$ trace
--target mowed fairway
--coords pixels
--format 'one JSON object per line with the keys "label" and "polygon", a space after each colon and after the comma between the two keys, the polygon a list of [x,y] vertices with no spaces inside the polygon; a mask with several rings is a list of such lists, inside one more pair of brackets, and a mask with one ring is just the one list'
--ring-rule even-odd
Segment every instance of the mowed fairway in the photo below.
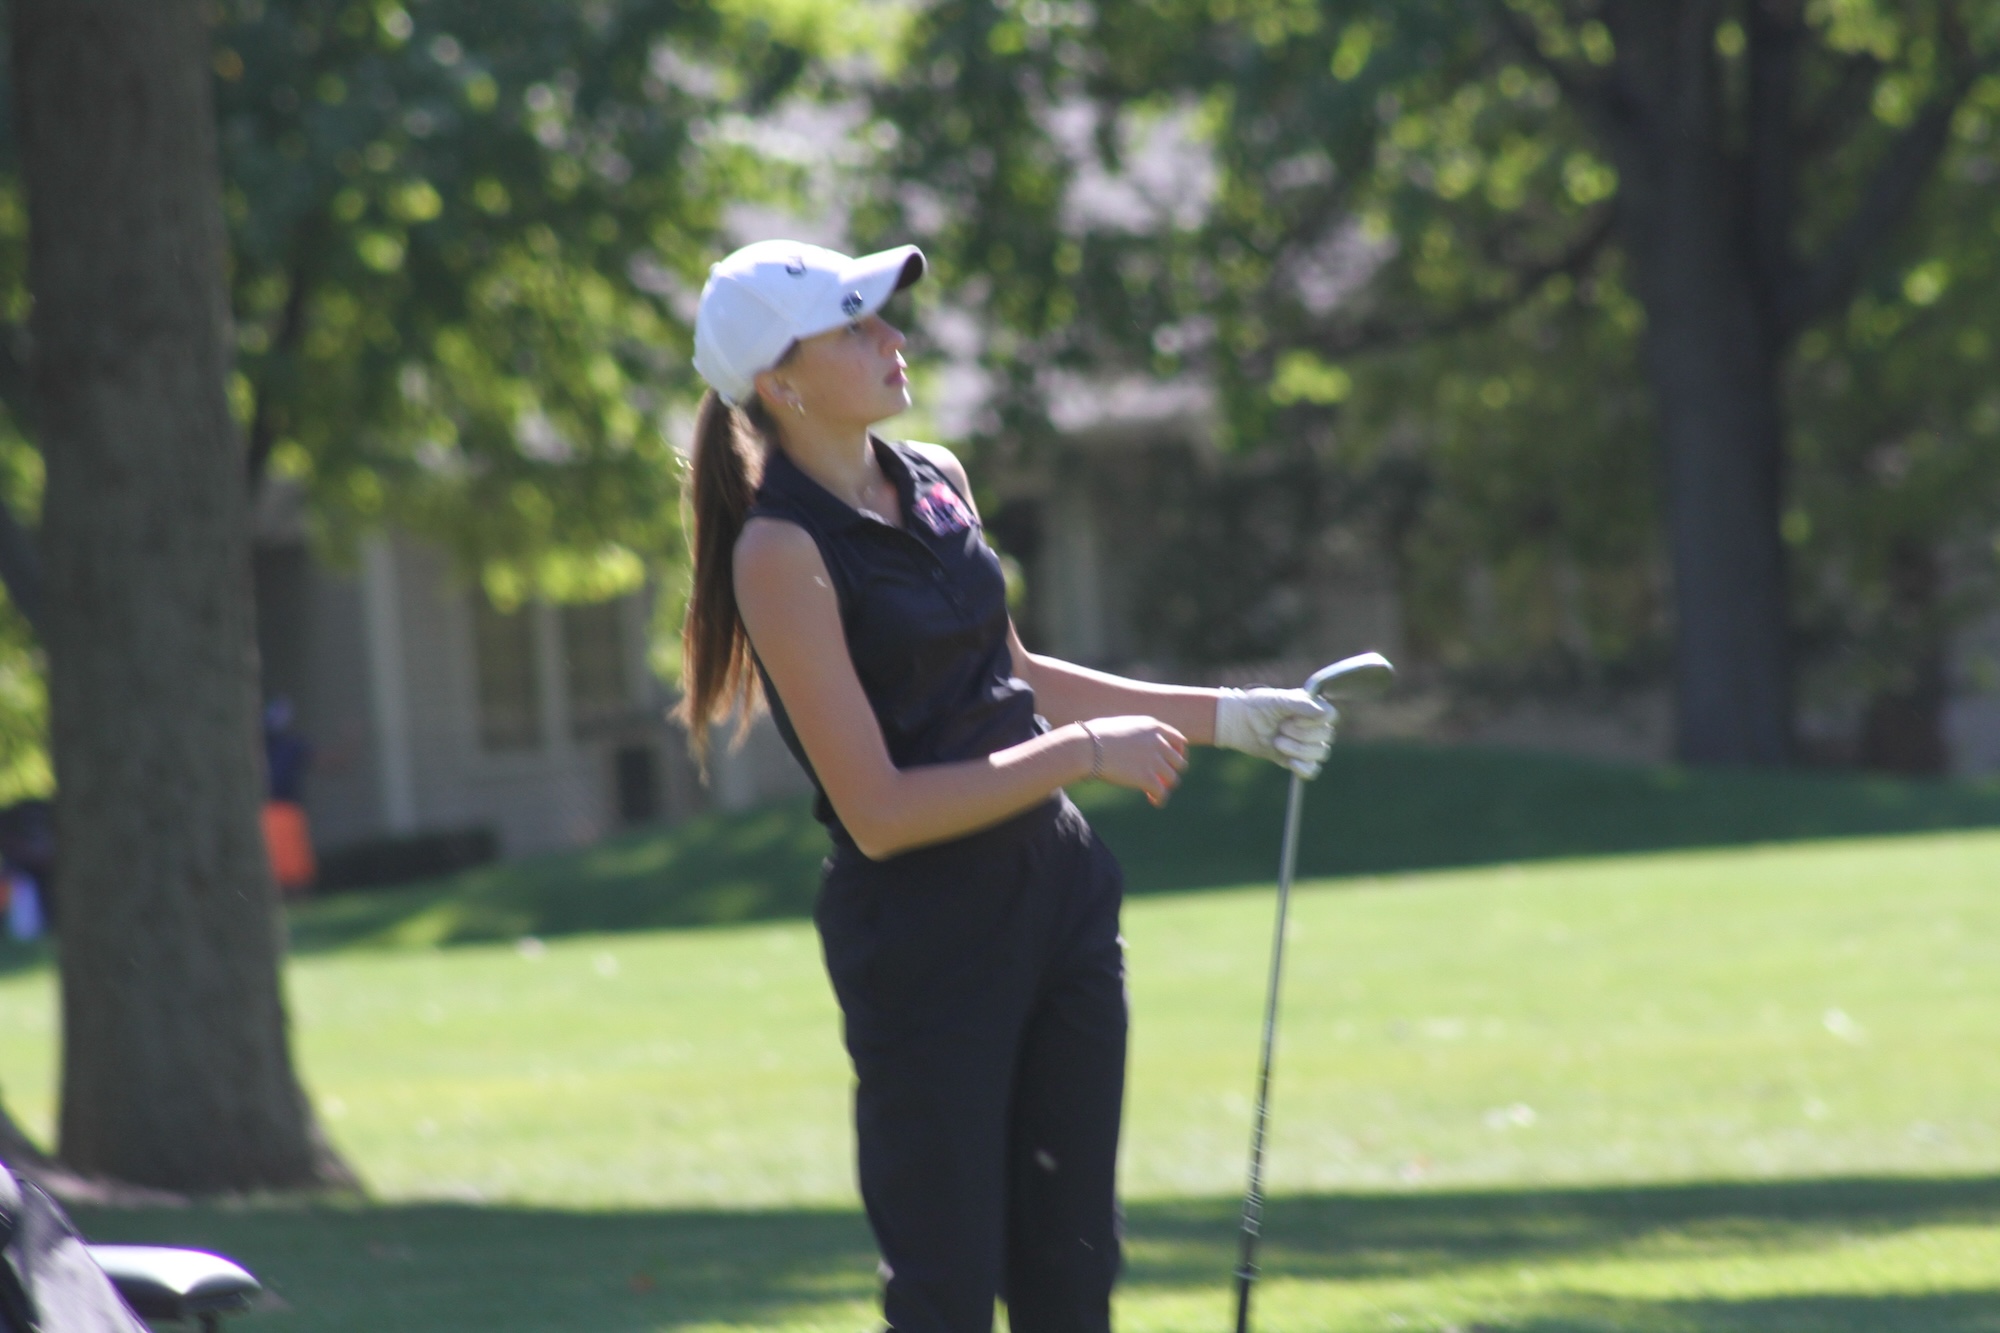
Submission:
{"label": "mowed fairway", "polygon": [[[1555,863],[1307,885],[1296,901],[1277,1078],[1262,1330],[2000,1330],[2000,834],[1962,833]],[[290,974],[301,1059],[332,1133],[369,1180],[372,1202],[338,1207],[282,1204],[83,1215],[99,1239],[170,1239],[227,1248],[265,1276],[292,1308],[243,1320],[240,1329],[447,1329],[864,1328],[871,1317],[872,1251],[854,1205],[838,1027],[808,925],[782,923],[447,949],[333,952],[294,960]],[[1125,915],[1136,1024],[1124,1172],[1132,1233],[1121,1329],[1223,1330],[1272,904],[1268,889],[1137,899]],[[52,985],[45,970],[0,979],[0,1085],[31,1128],[46,1131],[52,1114]]]}

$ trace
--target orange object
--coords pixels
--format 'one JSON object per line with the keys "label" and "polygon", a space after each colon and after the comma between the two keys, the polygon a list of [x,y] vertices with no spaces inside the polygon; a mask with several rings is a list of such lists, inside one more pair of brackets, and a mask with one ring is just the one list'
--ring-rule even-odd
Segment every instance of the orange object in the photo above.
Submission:
{"label": "orange object", "polygon": [[262,808],[262,826],[273,875],[285,896],[303,896],[316,879],[317,869],[306,812],[299,803],[286,801],[267,801]]}

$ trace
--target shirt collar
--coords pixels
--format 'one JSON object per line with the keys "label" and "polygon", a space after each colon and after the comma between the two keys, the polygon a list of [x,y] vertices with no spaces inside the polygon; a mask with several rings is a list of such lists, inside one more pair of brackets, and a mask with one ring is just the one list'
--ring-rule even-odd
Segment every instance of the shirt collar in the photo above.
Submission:
{"label": "shirt collar", "polygon": [[[825,488],[791,460],[779,446],[767,446],[763,476],[759,486],[759,496],[785,500],[805,509],[829,531],[840,531],[875,521]],[[900,507],[908,527],[914,501],[914,479],[902,451],[880,437],[870,436],[878,463],[897,490]]]}

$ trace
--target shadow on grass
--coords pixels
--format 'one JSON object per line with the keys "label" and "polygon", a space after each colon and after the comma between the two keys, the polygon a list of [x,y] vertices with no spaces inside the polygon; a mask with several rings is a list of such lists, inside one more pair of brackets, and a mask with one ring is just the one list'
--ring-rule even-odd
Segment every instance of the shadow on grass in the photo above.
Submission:
{"label": "shadow on grass", "polygon": [[497,863],[414,888],[333,895],[290,913],[293,951],[309,952],[361,943],[414,947],[541,936],[723,925],[809,916],[828,839],[803,802],[788,802],[737,815],[709,815],[667,831],[642,831],[614,837],[591,848]]}
{"label": "shadow on grass", "polygon": [[54,966],[55,952],[51,941],[22,942],[0,939],[0,977],[28,971],[36,971]]}
{"label": "shadow on grass", "polygon": [[[859,1213],[827,1210],[585,1212],[437,1204],[340,1207],[245,1207],[136,1212],[80,1210],[78,1219],[93,1239],[198,1245],[230,1253],[259,1273],[290,1307],[287,1329],[468,1330],[587,1328],[615,1333],[701,1323],[761,1324],[799,1317],[863,1326],[875,1292],[873,1246]],[[1567,1190],[1335,1195],[1277,1199],[1267,1213],[1266,1271],[1273,1276],[1326,1280],[1448,1277],[1484,1268],[1611,1256],[1661,1243],[1754,1264],[1759,1256],[1836,1246],[1867,1236],[1947,1223],[2000,1227],[2000,1179],[1865,1179]],[[1527,1333],[1596,1333],[1600,1330],[1916,1330],[1959,1333],[2000,1328],[2000,1293],[1815,1295],[1741,1301],[1628,1301],[1556,1292],[1530,1312],[1492,1326]],[[1226,1289],[1234,1258],[1236,1203],[1218,1200],[1137,1203],[1128,1211],[1132,1254],[1126,1289]],[[252,1316],[240,1324],[249,1333],[266,1321]]]}
{"label": "shadow on grass", "polygon": [[1545,1315],[1469,1327],[1501,1333],[1686,1333],[1689,1329],[1709,1333],[1993,1333],[2000,1328],[2000,1289],[1956,1293],[1790,1297],[1720,1301],[1644,1301],[1580,1300],[1565,1309]]}
{"label": "shadow on grass", "polygon": [[843,1211],[727,1211],[589,1212],[436,1204],[350,1207],[278,1206],[128,1212],[76,1209],[76,1221],[93,1241],[182,1244],[224,1252],[248,1266],[288,1308],[280,1318],[247,1317],[231,1324],[246,1333],[263,1326],[299,1333],[322,1329],[398,1331],[589,1329],[596,1333],[627,1333],[715,1321],[747,1323],[778,1321],[790,1312],[874,1296],[875,1251],[861,1215]]}
{"label": "shadow on grass", "polygon": [[[1849,774],[1640,767],[1500,750],[1359,744],[1339,747],[1306,801],[1298,865],[1302,876],[1374,874],[1504,862],[2000,825],[2000,784],[1964,782],[1917,782]],[[802,801],[737,815],[710,815],[669,830],[636,830],[580,852],[525,858],[409,889],[333,896],[292,914],[293,947],[309,951],[362,943],[419,946],[576,933],[728,924],[808,916],[827,842]],[[1268,882],[1274,874],[1287,777],[1269,763],[1202,751],[1167,812],[1154,811],[1133,793],[1091,784],[1076,797],[1123,865],[1132,894]]]}
{"label": "shadow on grass", "polygon": [[[1709,1249],[1740,1254],[1840,1245],[1858,1237],[1950,1223],[2000,1226],[2000,1178],[1865,1178],[1530,1191],[1507,1190],[1298,1196],[1277,1199],[1267,1208],[1264,1249],[1267,1269],[1303,1279],[1370,1279],[1424,1276],[1450,1270],[1567,1259],[1640,1247],[1670,1236],[1683,1251]],[[1140,1283],[1199,1283],[1212,1273],[1219,1204],[1200,1201],[1145,1203],[1132,1210],[1134,1257],[1129,1276]],[[1234,1228],[1233,1209],[1222,1224]]]}

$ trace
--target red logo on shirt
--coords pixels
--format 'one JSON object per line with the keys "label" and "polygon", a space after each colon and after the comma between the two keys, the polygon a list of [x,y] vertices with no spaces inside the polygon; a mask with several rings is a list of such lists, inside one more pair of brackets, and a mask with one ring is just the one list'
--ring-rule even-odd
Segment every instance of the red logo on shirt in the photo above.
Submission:
{"label": "red logo on shirt", "polygon": [[930,530],[941,536],[964,531],[973,525],[973,518],[967,506],[954,489],[945,483],[936,482],[923,489],[915,500],[914,511]]}

